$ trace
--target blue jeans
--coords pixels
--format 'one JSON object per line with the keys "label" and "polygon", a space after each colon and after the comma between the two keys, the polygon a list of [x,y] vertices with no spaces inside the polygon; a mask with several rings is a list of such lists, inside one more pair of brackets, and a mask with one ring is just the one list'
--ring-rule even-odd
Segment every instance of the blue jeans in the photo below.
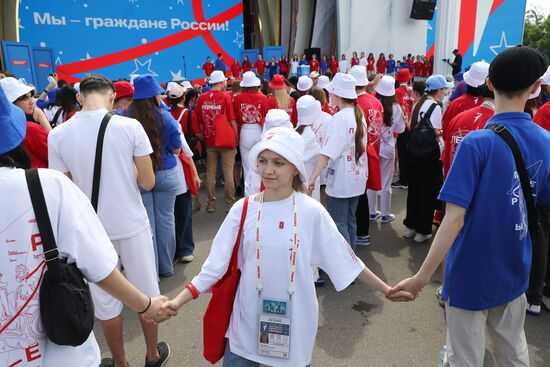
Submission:
{"label": "blue jeans", "polygon": [[151,191],[147,191],[141,190],[142,200],[147,212],[153,236],[158,275],[168,276],[173,275],[173,260],[176,248],[174,208],[178,183],[177,167],[174,168],[166,170],[160,170],[156,172],[156,180],[155,185]]}
{"label": "blue jeans", "polygon": [[176,257],[183,256],[193,255],[193,253],[195,246],[193,238],[192,221],[192,201],[190,192],[188,190],[187,192],[176,196],[174,212],[175,216]]}
{"label": "blue jeans", "polygon": [[356,246],[356,230],[357,226],[356,219],[356,211],[359,199],[360,196],[348,198],[337,198],[327,195],[327,209],[335,223],[339,231],[352,248],[354,251]]}
{"label": "blue jeans", "polygon": [[[256,362],[248,360],[235,354],[230,351],[229,344],[227,340],[224,354],[222,367],[258,367],[261,365]],[[311,367],[309,365],[305,367]]]}

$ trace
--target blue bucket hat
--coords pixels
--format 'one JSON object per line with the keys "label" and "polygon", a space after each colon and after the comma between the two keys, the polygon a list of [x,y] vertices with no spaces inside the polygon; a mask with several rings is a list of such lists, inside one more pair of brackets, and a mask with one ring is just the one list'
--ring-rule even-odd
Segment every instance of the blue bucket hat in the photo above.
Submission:
{"label": "blue bucket hat", "polygon": [[48,105],[52,105],[55,104],[57,96],[57,91],[60,89],[56,87],[54,88],[53,88],[47,93],[48,97]]}
{"label": "blue bucket hat", "polygon": [[428,92],[435,91],[441,89],[447,88],[450,89],[454,87],[453,83],[451,82],[447,82],[446,78],[444,76],[440,75],[432,75],[426,80],[425,87],[425,91]]}
{"label": "blue bucket hat", "polygon": [[23,111],[18,107],[9,101],[6,96],[4,90],[0,86],[0,136],[3,136],[0,140],[0,154],[3,154],[12,150],[20,145],[24,139],[26,134],[26,117]]}
{"label": "blue bucket hat", "polygon": [[164,89],[160,85],[154,77],[150,75],[137,76],[133,81],[134,89],[134,94],[133,99],[138,100],[151,98],[165,93]]}

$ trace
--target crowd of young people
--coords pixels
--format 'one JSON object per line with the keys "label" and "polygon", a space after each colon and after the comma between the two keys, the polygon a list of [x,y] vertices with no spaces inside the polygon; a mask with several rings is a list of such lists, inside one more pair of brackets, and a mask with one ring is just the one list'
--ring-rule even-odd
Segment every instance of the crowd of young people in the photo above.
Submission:
{"label": "crowd of young people", "polygon": [[[74,86],[61,85],[62,94],[53,83],[39,96],[32,87],[10,76],[0,80],[3,136],[0,154],[0,194],[5,202],[16,200],[19,210],[1,213],[0,223],[25,237],[29,230],[12,216],[25,212],[32,219],[28,195],[21,189],[24,176],[19,168],[53,168],[66,176],[42,169],[39,173],[56,188],[48,190],[53,213],[59,211],[58,241],[80,241],[77,248],[61,248],[63,256],[76,263],[91,284],[96,316],[101,321],[112,358],[102,361],[102,366],[127,365],[122,334],[122,302],[137,310],[149,299],[145,315],[158,321],[170,318],[185,304],[211,289],[228,269],[238,232],[242,235],[239,267],[242,272],[227,334],[224,366],[310,366],[317,329],[318,308],[314,289],[325,282],[318,269],[324,270],[337,290],[346,288],[357,278],[394,301],[413,301],[442,262],[445,282],[440,292],[440,303],[447,308],[447,356],[451,366],[482,366],[485,347],[485,327],[496,348],[494,353],[500,365],[529,366],[523,323],[525,312],[540,313],[542,304],[550,310],[550,291],[547,208],[550,204],[550,166],[546,160],[550,151],[550,99],[550,71],[547,58],[533,48],[519,47],[502,52],[491,64],[476,62],[453,82],[442,75],[431,75],[405,57],[398,67],[385,58],[353,54],[351,63],[324,59],[279,60],[276,71],[264,82],[267,64],[234,66],[221,71],[222,55],[214,66],[204,68],[209,84],[204,88],[175,80],[163,87],[150,75],[114,82],[100,75],[90,75]],[[356,246],[370,246],[369,222],[391,223],[396,217],[391,211],[391,187],[409,188],[403,236],[419,244],[432,239],[433,223],[441,223],[424,264],[416,275],[391,288],[370,271],[356,254]],[[227,214],[200,273],[171,301],[159,296],[158,278],[172,276],[174,260],[193,261],[192,206],[200,210],[200,181],[195,161],[205,160],[207,212],[216,212],[217,165],[221,161]],[[498,135],[484,127],[493,124],[512,133],[523,157],[542,224],[531,251],[532,214],[524,197],[512,151]],[[168,343],[158,342],[158,327],[141,318],[146,345],[146,366],[163,366],[170,354]],[[269,347],[270,331],[259,329],[263,319],[275,316],[263,306],[276,304],[284,320],[272,321],[291,335],[277,354]],[[104,136],[101,185],[92,208],[96,142],[103,120],[111,118]],[[0,258],[8,270],[6,294],[20,290],[19,265],[31,267],[6,252]],[[293,73],[293,62],[310,64],[311,75],[285,78]],[[103,245],[93,256],[84,247],[93,240]],[[14,347],[9,358],[23,356],[28,346]],[[98,350],[92,335],[89,347],[97,366]],[[116,268],[123,266],[128,282],[120,278]],[[243,189],[246,197],[237,201],[236,187]],[[397,160],[400,180],[392,184]],[[13,310],[2,303],[3,315],[10,316]],[[39,345],[42,355],[48,356],[48,346]],[[26,333],[16,325],[5,330]],[[75,224],[70,220],[76,217],[87,219]],[[19,185],[17,197],[9,189]],[[43,334],[34,334],[35,339],[46,340]],[[37,285],[41,279],[27,275]],[[226,76],[239,70],[237,78]],[[112,276],[118,281],[105,285]],[[332,75],[333,61],[339,65]],[[38,329],[39,318],[31,320]]]}

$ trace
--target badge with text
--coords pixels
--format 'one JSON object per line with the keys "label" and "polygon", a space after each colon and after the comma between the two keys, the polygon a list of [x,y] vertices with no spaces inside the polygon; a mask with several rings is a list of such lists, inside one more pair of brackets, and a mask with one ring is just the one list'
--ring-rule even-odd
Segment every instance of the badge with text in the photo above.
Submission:
{"label": "badge with text", "polygon": [[259,324],[259,345],[258,354],[265,356],[288,359],[290,350],[290,327],[291,323],[289,302],[266,299],[261,299],[260,304],[261,310]]}

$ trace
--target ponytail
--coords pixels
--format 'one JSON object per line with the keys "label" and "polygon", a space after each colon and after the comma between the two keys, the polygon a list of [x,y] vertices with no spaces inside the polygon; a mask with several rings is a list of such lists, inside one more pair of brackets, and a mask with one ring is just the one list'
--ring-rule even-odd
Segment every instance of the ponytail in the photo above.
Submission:
{"label": "ponytail", "polygon": [[363,127],[363,111],[355,100],[353,103],[356,122],[355,141],[355,159],[357,164],[359,160],[362,155],[363,155],[365,151],[365,147],[363,143],[363,138],[365,133]]}

